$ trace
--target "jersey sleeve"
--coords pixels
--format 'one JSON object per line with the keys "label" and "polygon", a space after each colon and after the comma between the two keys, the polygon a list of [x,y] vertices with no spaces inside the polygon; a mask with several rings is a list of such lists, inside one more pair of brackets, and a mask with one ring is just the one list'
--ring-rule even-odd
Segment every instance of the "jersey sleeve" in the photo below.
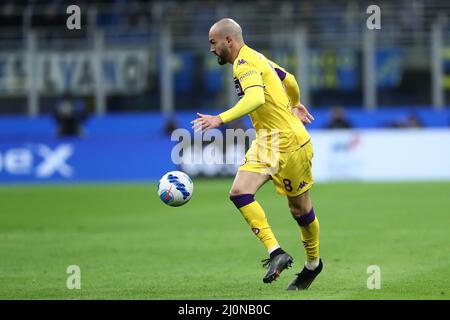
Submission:
{"label": "jersey sleeve", "polygon": [[257,85],[258,86],[251,86],[246,88],[248,89],[242,99],[240,99],[236,105],[230,109],[218,115],[225,124],[232,121],[252,112],[265,103],[265,99],[264,92],[263,88]]}
{"label": "jersey sleeve", "polygon": [[286,90],[286,92],[289,97],[291,101],[292,106],[296,106],[296,105],[300,104],[300,89],[298,84],[294,76],[288,72],[286,70],[275,63],[271,61],[270,62],[270,63],[276,72],[278,76],[283,83]]}
{"label": "jersey sleeve", "polygon": [[218,115],[225,124],[226,123],[230,122],[254,111],[265,102],[264,87],[261,71],[254,65],[248,62],[244,59],[239,59],[233,67],[235,81],[235,85],[237,90],[238,96],[240,99],[238,103],[230,109]]}
{"label": "jersey sleeve", "polygon": [[236,78],[241,87],[242,92],[245,93],[245,90],[251,87],[259,86],[264,88],[261,71],[255,66],[243,59],[240,59],[234,69],[235,78]]}
{"label": "jersey sleeve", "polygon": [[276,72],[281,81],[284,81],[288,73],[287,72],[285,69],[274,62],[269,60],[270,65],[271,65]]}

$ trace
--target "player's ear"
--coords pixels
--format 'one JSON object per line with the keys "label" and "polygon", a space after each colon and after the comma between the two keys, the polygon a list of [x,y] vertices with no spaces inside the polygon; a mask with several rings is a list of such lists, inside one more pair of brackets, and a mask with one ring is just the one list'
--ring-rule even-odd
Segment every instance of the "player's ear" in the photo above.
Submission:
{"label": "player's ear", "polygon": [[225,38],[228,48],[229,46],[230,48],[233,40],[231,36],[227,35]]}

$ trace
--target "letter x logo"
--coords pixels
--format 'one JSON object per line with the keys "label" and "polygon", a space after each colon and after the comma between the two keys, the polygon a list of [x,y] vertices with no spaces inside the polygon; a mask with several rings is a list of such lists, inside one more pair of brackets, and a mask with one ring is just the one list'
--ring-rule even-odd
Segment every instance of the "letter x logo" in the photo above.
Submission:
{"label": "letter x logo", "polygon": [[70,178],[73,174],[73,168],[69,166],[66,162],[70,156],[71,157],[74,152],[73,147],[70,145],[65,144],[59,146],[53,151],[45,145],[38,145],[37,150],[38,154],[43,157],[43,161],[36,169],[36,176],[40,178],[46,178],[51,176],[58,171],[63,177]]}

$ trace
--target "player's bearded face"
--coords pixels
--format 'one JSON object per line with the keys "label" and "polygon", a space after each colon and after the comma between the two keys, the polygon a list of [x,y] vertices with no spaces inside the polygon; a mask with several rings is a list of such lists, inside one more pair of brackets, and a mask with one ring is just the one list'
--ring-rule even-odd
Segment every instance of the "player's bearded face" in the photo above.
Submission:
{"label": "player's bearded face", "polygon": [[218,50],[216,54],[217,54],[218,58],[217,58],[219,65],[223,65],[227,63],[229,59],[228,59],[231,52],[230,52],[229,48],[228,48],[224,45]]}

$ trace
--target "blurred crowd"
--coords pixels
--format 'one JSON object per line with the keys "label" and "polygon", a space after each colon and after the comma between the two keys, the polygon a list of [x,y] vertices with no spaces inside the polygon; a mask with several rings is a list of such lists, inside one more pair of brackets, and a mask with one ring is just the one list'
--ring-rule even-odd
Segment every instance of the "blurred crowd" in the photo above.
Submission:
{"label": "blurred crowd", "polygon": [[[365,8],[372,3],[361,1],[332,1],[328,0],[314,1],[296,1],[292,0],[274,1],[267,0],[247,1],[229,1],[221,7],[217,1],[206,0],[198,1],[176,1],[172,0],[164,1],[136,0],[47,0],[5,0],[0,3],[0,20],[2,26],[13,27],[21,27],[24,23],[24,14],[28,9],[32,9],[31,25],[39,27],[48,27],[59,25],[62,19],[66,18],[65,8],[70,5],[75,4],[84,9],[91,7],[96,7],[98,11],[96,24],[102,26],[120,25],[124,27],[149,26],[155,19],[171,17],[175,20],[182,15],[192,16],[194,20],[190,27],[190,32],[204,31],[202,23],[221,14],[239,13],[239,10],[233,11],[233,9],[246,6],[252,8],[245,14],[249,20],[265,12],[269,12],[285,19],[296,19],[296,15],[300,14],[301,23],[306,24],[312,29],[320,33],[332,32],[336,30],[351,30],[359,25],[362,18],[366,17]],[[446,2],[441,0],[403,0],[395,3],[395,17],[392,21],[400,31],[405,31],[409,32],[426,26],[433,22],[434,17],[428,15],[427,11],[431,10]],[[390,21],[386,20],[382,22],[384,28],[389,28]],[[383,4],[385,10],[391,5],[387,2]]]}
{"label": "blurred crowd", "polygon": [[[339,106],[335,106],[330,109],[328,120],[324,128],[329,129],[351,129],[356,127],[350,118],[347,114],[345,108]],[[380,125],[386,128],[423,128],[423,123],[419,116],[413,113],[410,113],[390,120]]]}
{"label": "blurred crowd", "polygon": [[[359,60],[361,53],[358,48],[347,48],[338,41],[357,36],[367,17],[366,9],[373,1],[309,0],[268,0],[242,1],[234,0],[223,2],[208,0],[195,1],[167,0],[152,1],[148,0],[2,0],[0,4],[0,41],[4,36],[9,42],[16,34],[20,44],[28,27],[55,31],[55,37],[49,34],[38,39],[63,39],[74,34],[65,28],[67,16],[66,7],[75,4],[81,8],[83,25],[101,26],[108,31],[105,35],[105,46],[122,42],[128,45],[137,39],[144,50],[149,43],[159,42],[162,22],[170,22],[174,36],[173,46],[177,56],[174,79],[174,98],[177,110],[216,106],[226,100],[224,82],[216,64],[210,66],[207,39],[199,54],[197,37],[193,42],[189,36],[198,36],[204,39],[212,22],[224,16],[233,16],[245,26],[246,36],[263,35],[263,42],[268,46],[254,45],[260,50],[272,50],[274,60],[295,72],[296,61],[293,62],[292,47],[280,48],[273,39],[277,38],[279,30],[294,30],[288,27],[292,23],[301,23],[314,33],[309,37],[315,44],[310,44],[313,67],[311,73],[315,80],[327,79],[315,85],[311,79],[311,104],[315,107],[328,106],[335,103],[343,105],[362,105],[362,87],[358,72],[362,69]],[[398,45],[399,55],[381,52],[380,58],[388,56],[390,64],[385,63],[389,70],[398,69],[390,78],[395,78],[385,92],[381,84],[379,89],[380,105],[412,105],[411,101],[421,105],[430,105],[430,86],[423,86],[419,79],[430,76],[428,50],[430,33],[424,33],[423,42],[412,50],[403,50],[410,47],[400,45],[412,39],[404,38],[391,46]],[[450,3],[442,0],[402,0],[394,2],[384,1],[378,3],[383,9],[382,30],[395,29],[394,36],[407,36],[421,30],[428,30],[439,14],[450,14]],[[108,111],[128,111],[132,108],[146,110],[160,110],[160,73],[157,48],[149,54],[148,84],[145,90],[134,95],[114,92],[108,96]],[[331,110],[327,128],[350,128],[354,126],[343,108],[337,107]],[[415,114],[384,124],[389,127],[420,127],[423,123]],[[4,111],[11,105],[14,113],[18,104],[25,105],[25,96],[21,96],[21,101],[14,100],[19,94],[0,96]],[[71,45],[70,41],[62,41],[53,47],[42,41],[41,48],[54,48],[55,52]],[[23,74],[19,61],[13,61],[14,69]],[[88,36],[83,48],[91,49]],[[334,49],[328,40],[338,39]],[[347,82],[351,84],[344,88],[335,84]],[[1,49],[8,50],[8,46],[1,42]],[[174,126],[168,122],[168,132]],[[147,34],[142,37],[132,37],[140,34]],[[328,79],[333,79],[332,86],[328,83]],[[341,32],[339,37],[334,36],[336,32]],[[319,40],[318,35],[327,35]],[[18,32],[9,34],[10,29]],[[61,38],[60,31],[66,32]],[[325,52],[330,46],[330,53]],[[177,42],[186,41],[181,45]]]}

